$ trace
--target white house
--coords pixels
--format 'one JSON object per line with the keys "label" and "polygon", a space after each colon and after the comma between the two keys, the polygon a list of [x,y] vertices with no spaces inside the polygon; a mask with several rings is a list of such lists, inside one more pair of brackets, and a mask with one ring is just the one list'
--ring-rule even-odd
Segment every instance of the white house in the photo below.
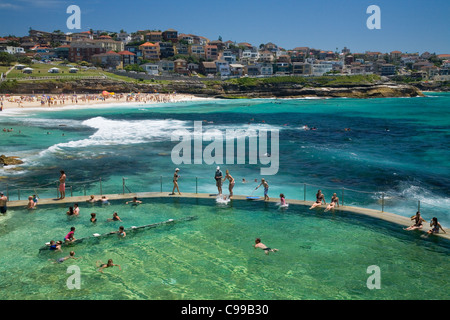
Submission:
{"label": "white house", "polygon": [[140,67],[144,68],[145,72],[150,75],[159,75],[159,65],[157,64],[152,63],[148,63],[140,66]]}

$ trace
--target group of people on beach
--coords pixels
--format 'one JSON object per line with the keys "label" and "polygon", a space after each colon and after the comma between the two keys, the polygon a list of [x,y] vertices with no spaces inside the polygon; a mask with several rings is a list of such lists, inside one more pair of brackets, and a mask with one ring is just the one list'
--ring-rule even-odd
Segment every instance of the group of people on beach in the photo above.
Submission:
{"label": "group of people on beach", "polygon": [[[310,210],[322,205],[322,204],[326,205],[326,203],[324,195],[320,189],[319,189],[317,193],[316,194],[316,200],[309,209],[311,209]],[[339,198],[338,198],[336,193],[333,193],[330,203],[327,206],[324,211],[326,211],[325,212],[333,209],[337,207],[339,207]]]}
{"label": "group of people on beach", "polygon": [[128,102],[157,103],[172,103],[180,101],[179,96],[176,92],[170,93],[118,93],[112,93],[104,91],[103,92],[94,94],[74,94],[38,94],[14,96],[7,95],[9,96],[0,95],[0,111],[3,111],[3,103],[17,104],[17,107],[21,108],[27,105],[36,106],[46,106],[50,107],[55,106],[62,106],[68,104],[74,105],[83,104],[91,104],[107,102],[115,103]]}

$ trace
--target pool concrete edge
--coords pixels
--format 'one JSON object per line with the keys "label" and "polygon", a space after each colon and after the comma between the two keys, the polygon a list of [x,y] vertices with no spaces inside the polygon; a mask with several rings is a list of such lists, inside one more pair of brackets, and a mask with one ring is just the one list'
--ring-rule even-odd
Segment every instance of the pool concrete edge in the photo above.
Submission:
{"label": "pool concrete edge", "polygon": [[[409,227],[412,224],[410,218],[387,212],[370,209],[351,206],[340,206],[334,209],[334,212],[345,211],[357,214],[360,214],[403,226]],[[209,199],[216,198],[218,194],[200,193],[184,193],[180,195],[176,194],[172,195],[166,192],[141,192],[139,193],[115,194],[110,194],[104,195],[110,200],[130,200],[135,196],[141,199],[146,198],[188,198]],[[73,197],[67,197],[63,199],[39,199],[38,206],[52,204],[63,204],[84,203],[89,198],[86,196],[77,196]],[[18,200],[14,201],[7,202],[8,208],[14,208],[21,207],[26,208],[28,200]],[[310,206],[315,202],[312,201],[307,201],[292,199],[287,199],[286,202],[290,204]],[[242,200],[249,201],[246,196],[238,195],[234,195],[232,200]],[[450,235],[446,229],[447,234],[439,233],[433,235],[450,240]],[[424,224],[423,228],[418,230],[425,233],[432,228]],[[280,202],[278,198],[272,199],[265,202],[276,203]],[[250,200],[252,201],[264,202],[264,201],[261,197],[259,200]],[[95,196],[99,198],[101,196]]]}

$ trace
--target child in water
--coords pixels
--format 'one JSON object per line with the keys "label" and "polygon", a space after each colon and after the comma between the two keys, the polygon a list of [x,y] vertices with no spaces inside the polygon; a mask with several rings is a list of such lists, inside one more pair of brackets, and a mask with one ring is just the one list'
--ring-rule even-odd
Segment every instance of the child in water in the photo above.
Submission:
{"label": "child in water", "polygon": [[255,249],[258,248],[262,248],[260,249],[264,250],[265,254],[269,254],[269,252],[276,252],[279,250],[277,249],[272,249],[268,247],[262,243],[260,238],[256,238],[255,243],[255,245],[253,245]]}

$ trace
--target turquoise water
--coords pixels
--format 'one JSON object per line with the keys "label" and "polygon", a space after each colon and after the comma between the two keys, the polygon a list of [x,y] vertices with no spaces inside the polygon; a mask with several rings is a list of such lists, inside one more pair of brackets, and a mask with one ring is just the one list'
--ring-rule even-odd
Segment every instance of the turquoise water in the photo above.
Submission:
{"label": "turquoise water", "polygon": [[[273,203],[234,201],[227,205],[219,205],[212,199],[144,199],[144,204],[132,207],[115,200],[109,207],[82,203],[79,217],[66,217],[64,206],[44,206],[32,212],[14,209],[3,224],[0,245],[2,260],[0,267],[0,299],[162,299],[169,300],[232,299],[243,300],[354,299],[448,299],[448,255],[450,251],[448,243],[436,238],[424,239],[417,233],[406,232],[389,224],[343,212],[338,214],[325,214],[322,210],[310,211],[305,207],[292,205],[283,210]],[[128,227],[148,224],[196,215],[196,219],[130,233],[123,239],[113,236],[64,247],[62,253],[39,252],[39,248],[46,242],[63,238],[72,226],[76,226],[75,237],[80,238],[117,230],[120,225]],[[67,268],[73,265],[80,267],[80,289],[69,290],[65,284],[71,273],[67,273]],[[370,274],[366,269],[374,264],[380,268],[380,289],[369,290],[366,284]],[[103,274],[97,271],[96,261],[109,259],[122,266],[120,271],[117,267],[105,269]],[[260,237],[263,243],[280,251],[265,255],[263,251],[252,247],[255,237]],[[66,256],[71,249],[79,259],[55,264],[51,261]],[[118,212],[122,222],[107,222],[114,211]],[[89,222],[90,212],[96,212],[98,222],[94,225]]]}
{"label": "turquoise water", "polygon": [[[222,171],[229,169],[236,181],[234,194],[262,196],[262,190],[254,191],[257,184],[254,179],[266,178],[270,183],[269,196],[276,199],[283,192],[287,199],[314,200],[317,189],[322,189],[328,202],[334,191],[345,204],[381,210],[384,195],[384,210],[410,217],[420,208],[423,217],[428,220],[435,215],[445,227],[450,226],[449,204],[450,168],[450,118],[448,109],[450,93],[432,93],[422,98],[368,99],[220,100],[170,104],[3,111],[0,115],[0,128],[13,128],[14,132],[0,132],[0,154],[21,157],[26,163],[21,166],[0,168],[0,187],[13,200],[37,193],[42,198],[54,198],[60,169],[67,171],[67,194],[80,195],[152,191],[171,192],[174,167],[180,167],[180,192],[216,193],[214,174],[216,164],[173,164],[170,153],[178,141],[171,141],[172,132],[182,129],[193,131],[194,121],[202,121],[204,131],[211,129],[279,129],[280,166],[276,176],[260,176],[261,164],[221,164]],[[285,213],[270,204],[261,207],[235,202],[232,208],[216,208],[215,203],[206,201],[173,203],[169,199],[135,208],[116,207],[119,213],[127,217],[125,227],[196,214],[200,219],[138,234],[123,241],[102,241],[101,245],[80,245],[76,250],[83,276],[82,289],[73,291],[65,288],[66,264],[54,265],[35,250],[55,237],[64,237],[71,225],[77,226],[77,236],[110,231],[115,224],[100,224],[94,229],[88,222],[89,208],[82,208],[84,215],[78,219],[68,221],[63,207],[40,209],[32,213],[11,209],[6,217],[0,217],[0,253],[7,261],[0,266],[2,294],[7,299],[57,296],[62,298],[137,299],[267,299],[449,298],[444,284],[448,283],[448,247],[445,243],[421,239],[418,233],[405,233],[401,228],[347,214],[343,217],[291,207]],[[377,264],[382,272],[382,290],[368,290],[366,268]],[[106,262],[109,256],[123,266],[124,271],[108,270],[104,276],[95,270],[95,260]],[[267,257],[250,246],[257,236],[281,251]],[[96,208],[103,218],[112,215],[112,208]],[[305,130],[304,126],[317,127],[317,130]]]}
{"label": "turquoise water", "polygon": [[[225,100],[153,105],[136,105],[48,110],[21,110],[1,113],[0,127],[14,127],[14,133],[0,132],[0,153],[19,156],[27,162],[18,170],[0,170],[3,191],[8,187],[11,200],[38,192],[43,197],[55,197],[59,170],[66,170],[73,195],[123,192],[123,177],[129,191],[160,191],[163,181],[163,191],[171,191],[173,170],[180,167],[180,187],[183,192],[212,192],[216,191],[213,178],[216,164],[173,164],[170,153],[178,142],[170,140],[174,130],[185,129],[193,132],[194,121],[203,121],[203,131],[217,129],[224,133],[228,129],[279,129],[280,166],[276,175],[264,177],[270,182],[270,196],[276,197],[283,192],[287,198],[303,199],[306,191],[306,200],[313,200],[317,189],[322,188],[328,202],[334,191],[347,204],[382,210],[381,199],[384,193],[384,210],[407,216],[413,215],[420,205],[422,213],[428,220],[435,215],[445,226],[450,226],[450,215],[445,209],[449,207],[450,165],[450,118],[448,109],[450,93],[431,93],[425,98],[348,99],[240,100],[233,101]],[[260,167],[268,167],[259,163],[250,165],[247,157],[245,164],[221,164],[223,171],[228,168],[236,180],[235,193],[247,195],[252,193],[257,184],[253,181],[261,178]],[[313,131],[303,130],[305,125],[318,128]],[[251,183],[241,184],[243,178]],[[211,142],[204,141],[204,148]]]}

